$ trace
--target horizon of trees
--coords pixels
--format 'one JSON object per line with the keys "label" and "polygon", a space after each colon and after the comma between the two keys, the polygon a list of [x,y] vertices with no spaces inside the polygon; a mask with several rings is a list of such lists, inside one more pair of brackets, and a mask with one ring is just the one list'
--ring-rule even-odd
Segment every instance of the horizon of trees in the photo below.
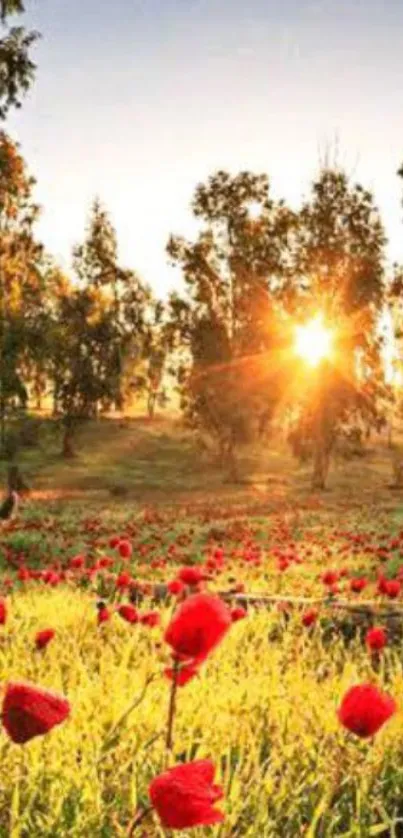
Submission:
{"label": "horizon of trees", "polygon": [[[223,468],[237,480],[237,453],[241,445],[254,440],[269,440],[273,421],[292,415],[290,443],[296,456],[313,458],[313,487],[324,489],[332,453],[339,439],[383,424],[394,390],[386,381],[378,323],[385,306],[391,309],[399,339],[402,327],[403,267],[387,265],[385,231],[371,192],[351,181],[339,167],[324,164],[313,181],[309,198],[296,210],[272,197],[269,177],[263,173],[218,171],[196,187],[191,209],[200,226],[194,242],[172,234],[167,244],[167,256],[183,272],[183,289],[172,292],[166,304],[157,299],[135,271],[120,264],[116,233],[107,211],[97,197],[92,204],[83,240],[73,249],[72,276],[60,270],[36,236],[35,225],[40,211],[33,199],[34,182],[17,145],[4,130],[0,132],[0,450],[11,459],[10,419],[50,394],[63,430],[63,455],[74,456],[74,434],[78,423],[113,408],[121,411],[135,395],[145,394],[150,418],[166,396],[163,384],[168,373],[175,378],[186,423],[213,443]],[[0,119],[4,119],[11,107],[18,107],[36,72],[28,52],[39,35],[12,26],[0,42]],[[326,358],[312,371],[293,353],[294,327],[320,312],[334,336],[336,362]],[[0,0],[2,26],[7,28],[9,16],[24,13],[22,0]]]}

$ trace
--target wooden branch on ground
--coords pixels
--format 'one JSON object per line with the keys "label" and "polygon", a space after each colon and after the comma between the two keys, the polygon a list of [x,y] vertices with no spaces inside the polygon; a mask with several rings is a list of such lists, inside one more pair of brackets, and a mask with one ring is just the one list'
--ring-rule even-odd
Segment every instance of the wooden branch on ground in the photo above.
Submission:
{"label": "wooden branch on ground", "polygon": [[217,593],[224,601],[236,601],[238,604],[268,606],[282,603],[304,607],[325,607],[365,614],[370,614],[374,612],[381,613],[385,612],[389,617],[401,617],[403,620],[403,608],[396,608],[391,609],[386,603],[371,601],[352,602],[348,600],[342,600],[331,597],[322,598],[306,597],[299,597],[284,595],[268,595],[255,593],[245,594],[239,594],[229,591]]}
{"label": "wooden branch on ground", "polygon": [[[304,608],[321,607],[354,613],[361,616],[374,614],[383,615],[387,618],[399,618],[403,620],[403,607],[391,606],[384,602],[368,601],[353,602],[348,600],[341,600],[334,597],[298,597],[278,594],[272,595],[261,593],[238,593],[234,591],[216,591],[216,595],[225,601],[246,607],[250,605],[264,607],[269,607],[281,603]],[[149,583],[152,590],[150,597],[156,604],[161,604],[170,598],[167,585],[161,583],[155,584]],[[136,589],[132,595],[132,602],[139,602],[147,597]]]}

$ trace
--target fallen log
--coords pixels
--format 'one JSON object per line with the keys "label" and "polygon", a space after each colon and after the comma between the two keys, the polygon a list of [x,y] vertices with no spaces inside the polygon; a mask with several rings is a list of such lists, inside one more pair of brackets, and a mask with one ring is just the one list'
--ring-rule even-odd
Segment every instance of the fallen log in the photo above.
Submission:
{"label": "fallen log", "polygon": [[[368,601],[353,602],[348,600],[341,600],[334,597],[299,597],[276,594],[246,593],[239,593],[235,591],[228,590],[215,592],[223,600],[246,608],[250,606],[269,607],[282,604],[304,608],[327,608],[342,611],[351,612],[357,615],[368,616],[374,615],[381,616],[385,614],[385,618],[403,619],[403,607],[390,607],[386,602]],[[167,585],[160,583],[144,583],[152,590],[148,596],[139,589],[132,590],[130,598],[135,605],[148,598],[157,604],[162,604],[171,598]]]}

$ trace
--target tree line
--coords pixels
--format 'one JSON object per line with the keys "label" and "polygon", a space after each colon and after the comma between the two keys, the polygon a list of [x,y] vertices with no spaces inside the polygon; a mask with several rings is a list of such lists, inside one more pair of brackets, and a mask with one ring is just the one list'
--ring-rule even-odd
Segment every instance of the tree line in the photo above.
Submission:
{"label": "tree line", "polygon": [[[17,145],[3,129],[0,138],[0,442],[3,449],[7,439],[7,421],[13,410],[25,410],[30,402],[39,405],[44,394],[51,390],[55,414],[63,424],[63,455],[72,456],[76,424],[112,407],[122,410],[134,393],[146,393],[152,416],[167,369],[174,373],[186,422],[213,442],[223,467],[236,479],[238,447],[252,439],[266,439],[274,420],[290,417],[289,441],[297,455],[312,457],[314,487],[324,488],[332,452],[340,436],[361,428],[380,427],[392,392],[385,379],[378,319],[387,304],[398,313],[403,287],[401,268],[387,266],[385,230],[372,194],[337,167],[324,166],[313,181],[309,197],[297,211],[272,196],[269,176],[245,171],[235,175],[220,170],[196,188],[191,208],[199,224],[199,235],[191,242],[175,234],[167,244],[168,259],[182,270],[183,290],[172,293],[167,303],[159,302],[135,271],[120,264],[115,231],[105,208],[98,199],[93,202],[83,242],[73,250],[73,277],[61,271],[37,239],[35,229],[39,211],[33,200],[34,182]],[[5,118],[11,106],[19,106],[36,70],[29,54],[38,34],[6,25],[10,15],[24,12],[21,0],[0,0],[1,16],[7,32],[0,44],[0,118]],[[333,335],[335,361],[325,357],[313,371],[293,351],[295,325],[319,312]]]}

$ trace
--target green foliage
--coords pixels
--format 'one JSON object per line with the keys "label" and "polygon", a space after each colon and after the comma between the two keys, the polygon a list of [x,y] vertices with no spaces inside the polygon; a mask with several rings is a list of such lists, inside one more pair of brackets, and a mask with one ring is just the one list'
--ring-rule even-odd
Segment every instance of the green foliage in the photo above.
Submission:
{"label": "green foliage", "polygon": [[35,239],[34,226],[38,216],[38,209],[32,199],[34,180],[29,176],[17,145],[2,131],[0,137],[0,346],[0,443],[4,444],[7,415],[17,408],[26,408],[28,396],[25,374],[28,360],[31,367],[37,365],[45,343],[46,277],[44,270],[43,248]]}
{"label": "green foliage", "polygon": [[286,336],[281,321],[281,312],[277,302],[279,286],[287,271],[287,253],[288,241],[295,222],[294,215],[281,203],[271,200],[267,176],[243,172],[235,177],[221,171],[196,189],[193,205],[194,214],[203,223],[198,238],[194,243],[172,237],[167,248],[173,262],[181,267],[186,285],[186,295],[173,295],[170,302],[172,323],[185,356],[178,365],[178,374],[185,411],[192,426],[205,430],[216,439],[223,460],[233,468],[233,457],[236,446],[256,433],[256,429],[269,420],[281,395],[282,385],[282,372],[273,360],[281,351]]}
{"label": "green foliage", "polygon": [[[36,66],[31,59],[30,54],[31,47],[35,44],[40,36],[36,31],[27,32],[23,27],[12,27],[0,41],[0,119],[5,119],[11,107],[21,108],[22,98],[30,87],[35,77]],[[5,26],[9,16],[23,13],[25,8],[21,0],[1,0],[0,9],[1,23]]]}
{"label": "green foliage", "polygon": [[121,268],[118,263],[116,235],[106,212],[97,199],[92,207],[86,238],[74,251],[74,267],[80,283],[74,285],[59,274],[53,272],[52,283],[53,294],[47,333],[47,355],[50,360],[49,373],[54,385],[55,408],[61,415],[65,430],[63,446],[64,454],[69,457],[73,455],[72,440],[77,423],[89,418],[114,405],[121,408],[124,400],[126,379],[133,377],[133,371],[144,353],[146,308],[150,300],[150,294],[133,272]]}
{"label": "green foliage", "polygon": [[381,344],[376,328],[385,298],[384,249],[386,240],[380,218],[370,193],[358,185],[351,185],[343,172],[324,169],[313,184],[311,200],[304,205],[299,215],[292,266],[286,292],[291,311],[297,317],[307,319],[319,309],[334,337],[333,357],[322,361],[317,370],[306,375],[303,362],[295,364],[294,377],[305,378],[303,395],[293,403],[300,406],[296,431],[302,441],[313,443],[314,461],[313,485],[317,488],[324,488],[331,453],[336,441],[346,426],[362,421],[368,426],[380,422],[383,401],[386,395],[380,352]]}

